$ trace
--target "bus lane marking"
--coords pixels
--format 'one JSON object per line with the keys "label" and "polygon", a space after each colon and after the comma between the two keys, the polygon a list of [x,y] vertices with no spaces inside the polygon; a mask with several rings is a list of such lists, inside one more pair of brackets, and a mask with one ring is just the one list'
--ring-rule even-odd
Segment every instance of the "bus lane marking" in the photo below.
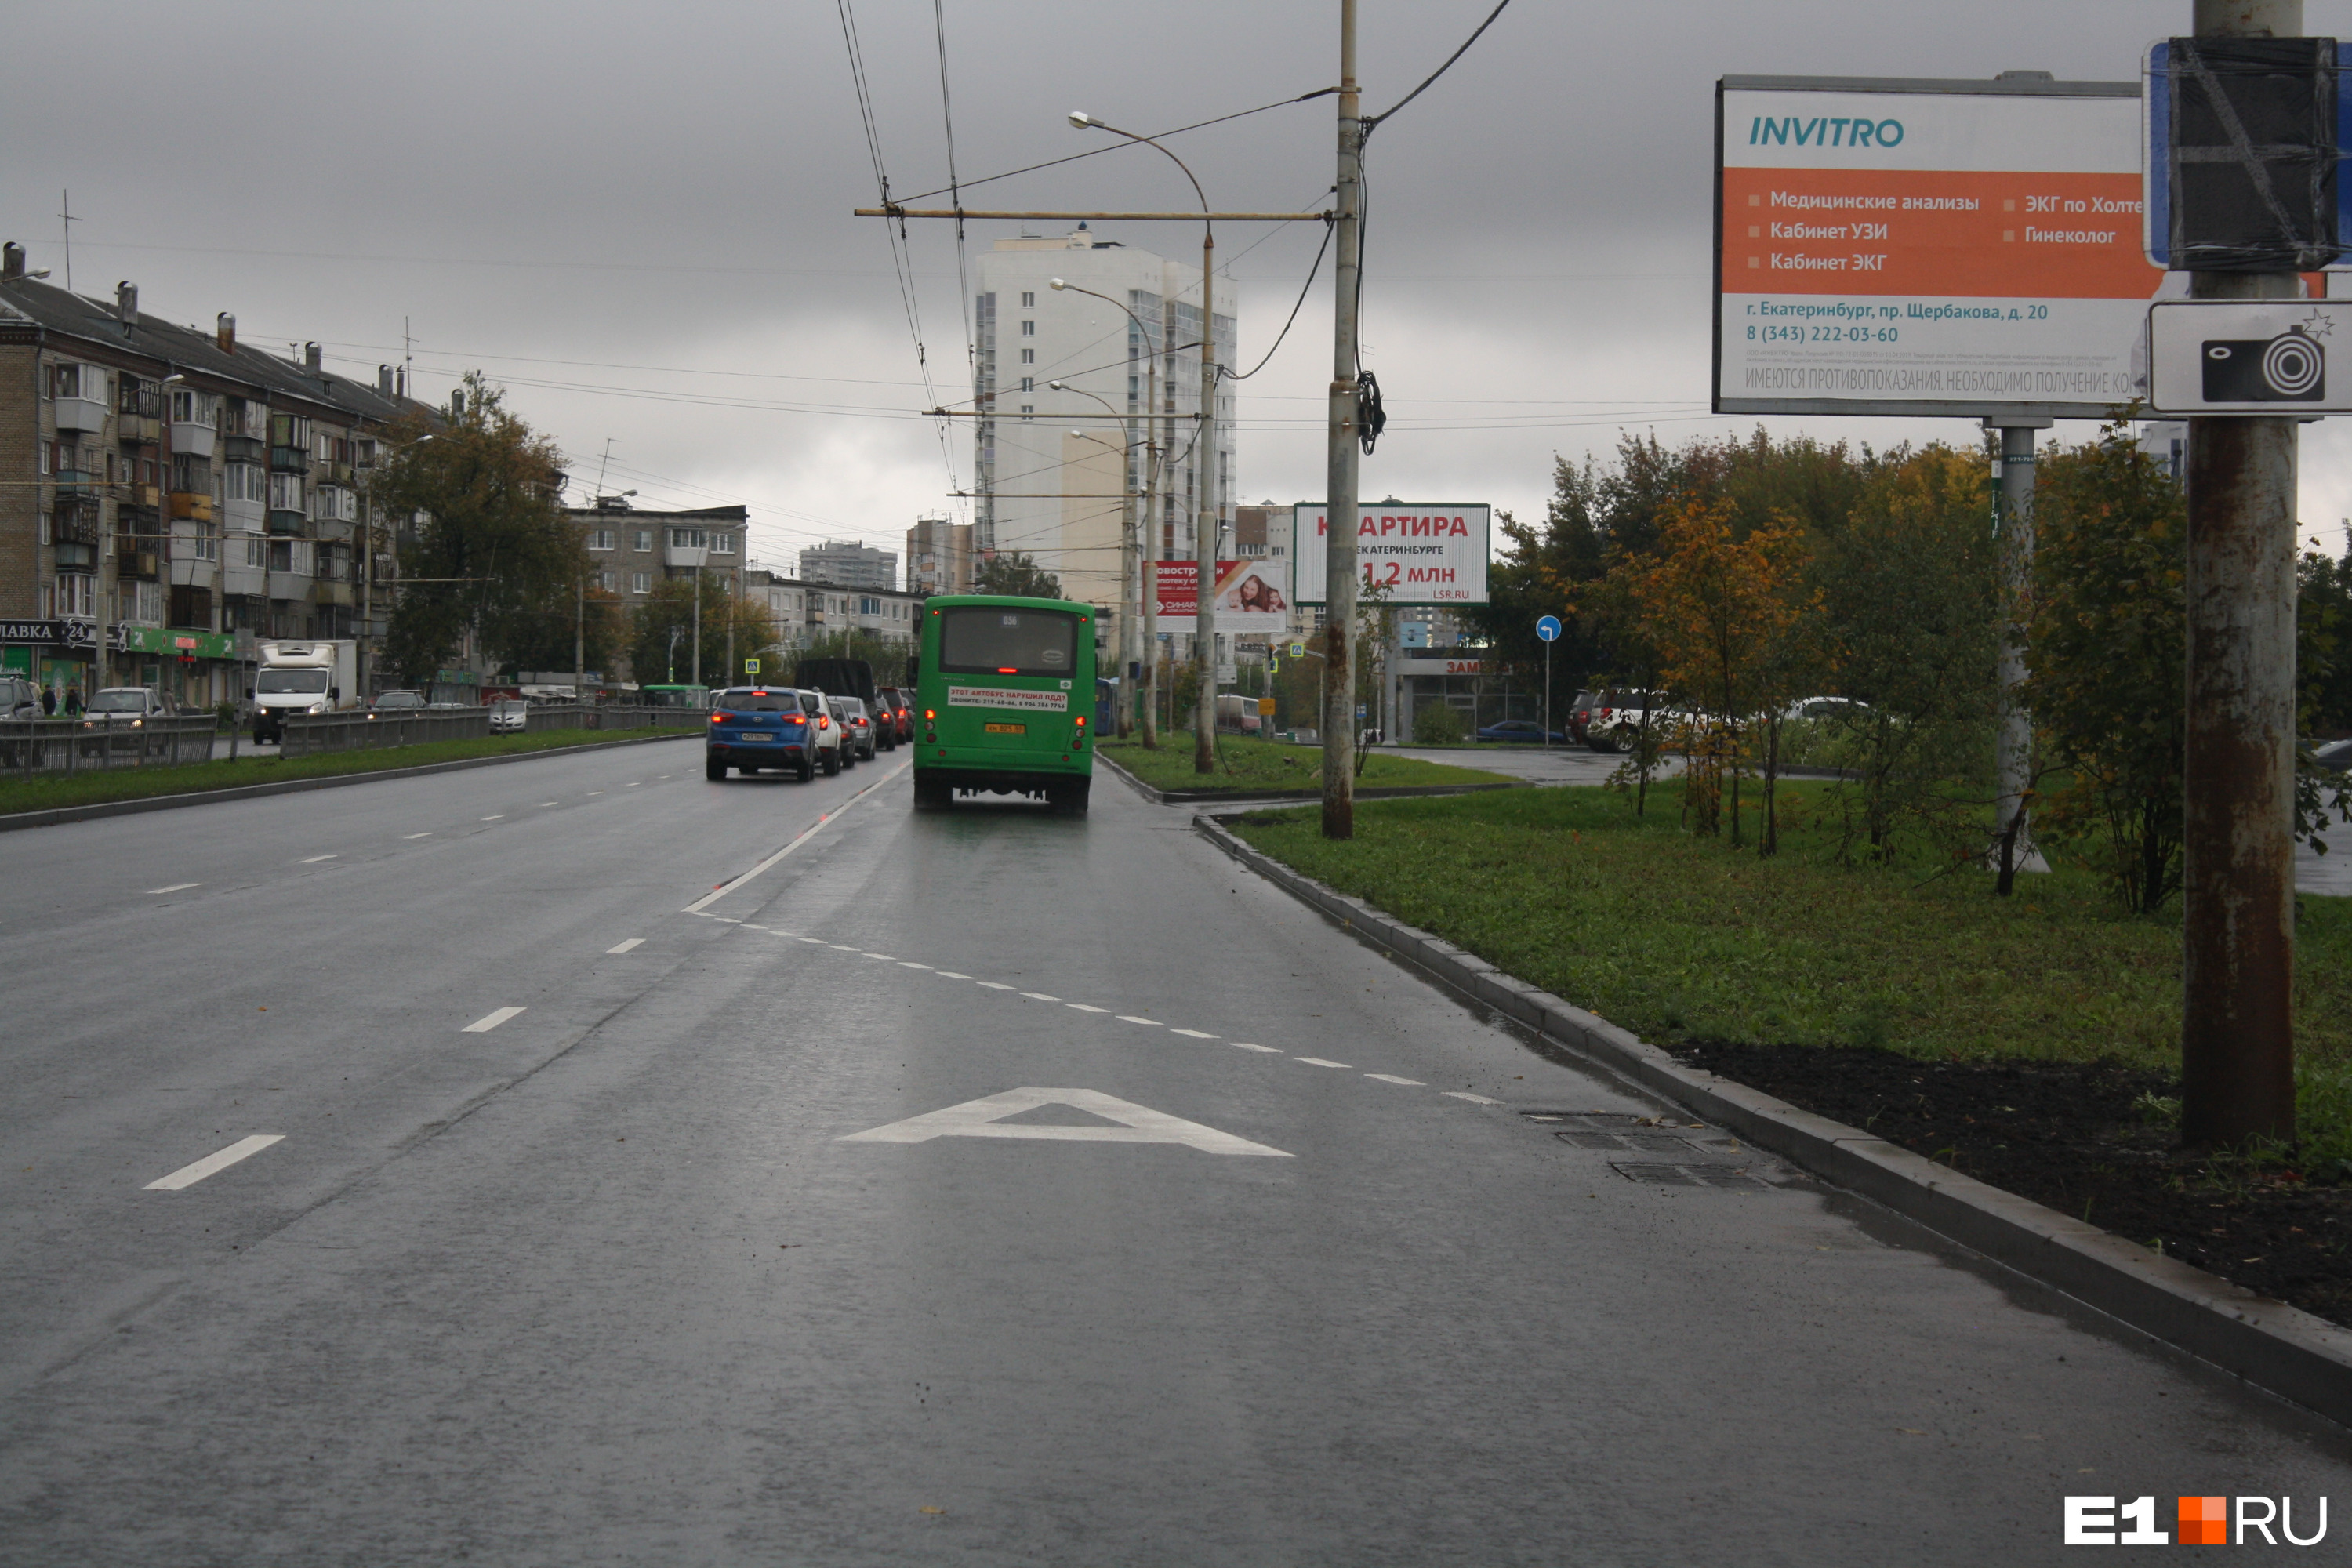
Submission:
{"label": "bus lane marking", "polygon": [[[971,1137],[1046,1141],[1177,1144],[1212,1154],[1291,1158],[1288,1152],[1097,1091],[1067,1088],[1020,1088],[841,1137],[840,1142],[917,1143],[942,1137]],[[1087,1112],[1117,1125],[1059,1125],[1005,1121],[1005,1118],[1048,1106],[1060,1106]]]}
{"label": "bus lane marking", "polygon": [[257,1134],[243,1139],[147,1184],[144,1191],[181,1191],[284,1140],[283,1134]]}

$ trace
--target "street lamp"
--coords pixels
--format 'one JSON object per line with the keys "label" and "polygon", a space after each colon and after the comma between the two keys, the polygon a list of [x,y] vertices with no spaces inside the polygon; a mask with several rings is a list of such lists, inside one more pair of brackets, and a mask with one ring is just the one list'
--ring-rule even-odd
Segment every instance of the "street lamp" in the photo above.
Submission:
{"label": "street lamp", "polygon": [[1214,238],[1210,206],[1196,177],[1181,158],[1154,139],[1128,132],[1082,111],[1073,111],[1068,117],[1073,128],[1099,130],[1156,148],[1182,170],[1202,203],[1204,222],[1202,263],[1201,347],[1202,373],[1200,430],[1193,451],[1200,503],[1195,528],[1195,551],[1197,564],[1195,661],[1199,670],[1195,721],[1195,770],[1203,774],[1214,773],[1215,647],[1213,627],[1213,594],[1221,504],[1216,493],[1217,465],[1213,419],[1218,373],[1214,351],[1213,304]]}

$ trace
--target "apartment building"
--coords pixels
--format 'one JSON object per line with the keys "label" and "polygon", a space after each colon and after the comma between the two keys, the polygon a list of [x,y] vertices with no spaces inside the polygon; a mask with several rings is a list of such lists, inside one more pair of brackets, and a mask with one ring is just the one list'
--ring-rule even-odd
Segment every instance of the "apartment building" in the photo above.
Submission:
{"label": "apartment building", "polygon": [[[677,510],[635,510],[625,496],[598,496],[590,507],[567,509],[567,515],[582,530],[596,585],[617,599],[624,616],[634,616],[664,581],[703,576],[732,594],[747,591],[748,509],[741,505]],[[614,672],[614,679],[634,679],[625,669]]]}
{"label": "apartment building", "polygon": [[923,594],[790,577],[755,567],[746,574],[746,595],[764,603],[777,627],[780,645],[797,654],[828,636],[851,630],[889,644],[910,644],[917,639]]}
{"label": "apartment building", "polygon": [[920,517],[907,534],[908,588],[918,595],[967,594],[972,591],[974,571],[973,524],[957,524],[945,517]]}
{"label": "apartment building", "polygon": [[800,551],[800,575],[803,580],[892,591],[898,587],[898,554],[853,542],[829,542]]}
{"label": "apartment building", "polygon": [[[1204,489],[1227,526],[1235,488],[1234,402],[1230,382],[1217,391],[1213,447],[1198,449],[1200,277],[1198,267],[1100,238],[1084,225],[1064,237],[1001,239],[981,256],[976,315],[975,546],[982,560],[995,551],[1021,551],[1057,575],[1067,596],[1102,607],[1113,642],[1119,599],[1124,496],[1146,488],[1146,427],[1165,454],[1154,494],[1144,500],[1146,557],[1189,558]],[[1234,363],[1235,318],[1220,311],[1213,323],[1218,363]]]}
{"label": "apartment building", "polygon": [[396,391],[389,366],[372,387],[325,370],[317,342],[293,361],[237,342],[234,316],[221,312],[210,334],[142,312],[135,285],[121,283],[111,303],[70,293],[28,269],[22,247],[0,247],[0,470],[12,477],[0,486],[0,663],[56,689],[142,683],[199,706],[241,696],[258,637],[338,637],[382,631],[392,569],[386,518],[362,516],[367,479],[384,435],[397,420],[431,414]]}

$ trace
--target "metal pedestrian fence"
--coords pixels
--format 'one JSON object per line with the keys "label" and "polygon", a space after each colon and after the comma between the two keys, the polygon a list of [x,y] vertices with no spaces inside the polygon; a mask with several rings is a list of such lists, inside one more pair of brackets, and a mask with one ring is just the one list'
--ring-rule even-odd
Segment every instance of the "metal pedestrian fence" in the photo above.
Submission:
{"label": "metal pedestrian fence", "polygon": [[0,769],[26,775],[42,773],[73,773],[87,769],[183,765],[211,761],[220,725],[215,714],[124,717],[110,714],[0,721]]}

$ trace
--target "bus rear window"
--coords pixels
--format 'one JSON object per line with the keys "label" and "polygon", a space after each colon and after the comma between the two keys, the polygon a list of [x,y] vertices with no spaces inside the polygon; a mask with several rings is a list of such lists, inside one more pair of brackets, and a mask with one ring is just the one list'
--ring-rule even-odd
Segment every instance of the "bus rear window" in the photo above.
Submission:
{"label": "bus rear window", "polygon": [[1076,666],[1077,618],[1069,613],[970,605],[948,608],[941,616],[940,664],[943,673],[1015,674],[1028,676],[1070,676]]}

